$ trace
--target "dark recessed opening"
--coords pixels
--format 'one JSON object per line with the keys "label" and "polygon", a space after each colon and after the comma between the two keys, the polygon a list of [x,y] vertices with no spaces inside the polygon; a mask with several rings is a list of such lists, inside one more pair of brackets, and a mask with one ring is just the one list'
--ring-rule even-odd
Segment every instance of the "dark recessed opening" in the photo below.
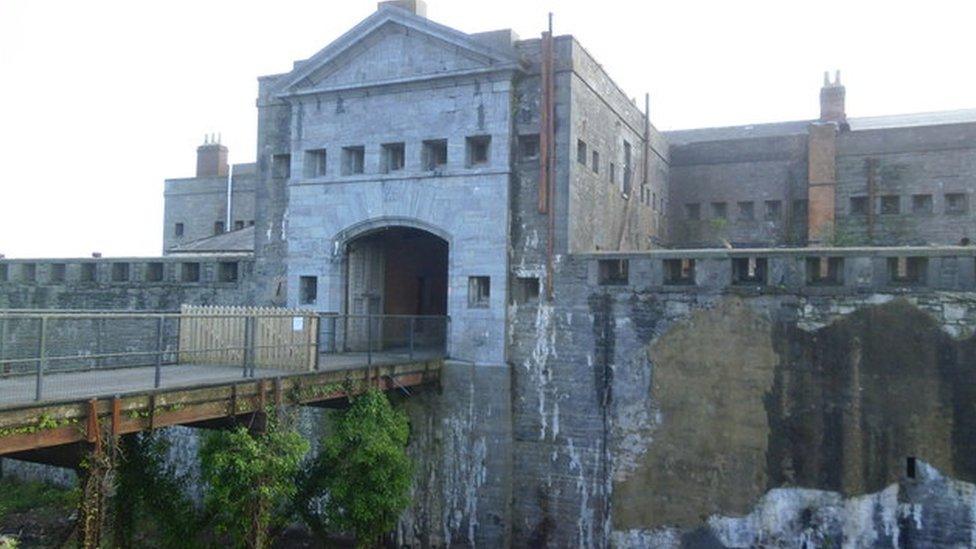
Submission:
{"label": "dark recessed opening", "polygon": [[815,286],[835,286],[843,284],[843,258],[835,257],[807,257],[806,264],[807,284]]}
{"label": "dark recessed opening", "polygon": [[907,478],[912,479],[917,478],[917,459],[913,456],[909,456],[906,460],[906,474]]}
{"label": "dark recessed opening", "polygon": [[669,285],[695,285],[695,259],[668,259],[664,261],[664,284]]}
{"label": "dark recessed opening", "polygon": [[600,285],[627,285],[629,280],[629,261],[625,259],[606,259],[598,261],[598,281]]}
{"label": "dark recessed opening", "polygon": [[152,262],[146,264],[145,278],[147,282],[159,282],[163,280],[164,274],[164,264],[160,262]]}
{"label": "dark recessed opening", "polygon": [[894,284],[906,284],[917,285],[926,283],[928,265],[928,258],[924,257],[903,257],[888,257],[888,263],[889,281]]}
{"label": "dark recessed opening", "polygon": [[238,262],[220,262],[218,266],[218,276],[220,282],[229,283],[236,282],[238,279]]}
{"label": "dark recessed opening", "polygon": [[317,300],[317,276],[300,276],[299,283],[299,300],[301,304],[309,305],[310,304],[315,304]]}
{"label": "dark recessed opening", "polygon": [[517,277],[513,288],[512,297],[514,303],[519,304],[533,303],[538,301],[540,292],[540,282],[538,277]]}
{"label": "dark recessed opening", "polygon": [[733,284],[740,285],[752,285],[765,284],[767,277],[767,262],[766,258],[746,257],[741,258],[732,258],[733,274]]}

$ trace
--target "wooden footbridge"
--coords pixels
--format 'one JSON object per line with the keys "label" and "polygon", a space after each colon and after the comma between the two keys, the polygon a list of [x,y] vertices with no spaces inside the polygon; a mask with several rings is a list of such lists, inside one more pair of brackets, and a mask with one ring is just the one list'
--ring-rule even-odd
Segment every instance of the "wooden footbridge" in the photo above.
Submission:
{"label": "wooden footbridge", "polygon": [[351,395],[371,387],[408,393],[412,388],[438,382],[446,351],[447,317],[359,315],[323,315],[301,310],[186,307],[172,312],[0,311],[0,456],[76,468],[82,455],[105,438],[175,425],[220,426],[235,421],[261,422],[269,405],[338,406]]}

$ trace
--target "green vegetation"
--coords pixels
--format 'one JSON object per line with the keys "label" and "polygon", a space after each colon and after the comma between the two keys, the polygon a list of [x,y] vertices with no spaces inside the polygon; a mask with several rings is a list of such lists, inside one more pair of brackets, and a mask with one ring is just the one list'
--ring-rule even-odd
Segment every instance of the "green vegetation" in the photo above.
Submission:
{"label": "green vegetation", "polygon": [[3,478],[0,482],[0,521],[4,520],[8,514],[31,511],[40,508],[51,508],[72,509],[77,503],[78,494],[76,490],[65,489],[41,482],[22,482]]}
{"label": "green vegetation", "polygon": [[358,546],[370,546],[380,536],[390,531],[401,513],[409,503],[409,491],[412,474],[412,464],[405,451],[409,435],[409,423],[405,414],[393,408],[385,395],[377,390],[370,390],[356,397],[347,411],[336,413],[334,431],[324,439],[322,453],[308,464],[299,480],[301,487],[297,499],[298,513],[317,537],[323,540],[326,534],[350,533],[355,535]]}
{"label": "green vegetation", "polygon": [[288,516],[283,512],[296,493],[295,477],[299,471],[302,459],[309,449],[308,442],[286,422],[275,418],[269,413],[269,428],[265,434],[251,434],[243,425],[229,431],[219,431],[207,434],[201,452],[202,477],[208,488],[205,497],[205,507],[218,534],[226,534],[239,546],[258,548],[268,547],[269,529],[282,525]]}

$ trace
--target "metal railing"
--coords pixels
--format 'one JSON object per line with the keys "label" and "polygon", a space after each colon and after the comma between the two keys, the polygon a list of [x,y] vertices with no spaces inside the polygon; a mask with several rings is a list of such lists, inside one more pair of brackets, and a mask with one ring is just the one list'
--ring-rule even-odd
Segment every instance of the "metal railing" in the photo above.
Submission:
{"label": "metal railing", "polygon": [[448,316],[342,315],[306,312],[263,310],[253,314],[182,312],[7,311],[0,311],[0,406],[15,403],[120,394],[170,386],[187,386],[281,374],[287,372],[353,368],[370,365],[447,357]]}

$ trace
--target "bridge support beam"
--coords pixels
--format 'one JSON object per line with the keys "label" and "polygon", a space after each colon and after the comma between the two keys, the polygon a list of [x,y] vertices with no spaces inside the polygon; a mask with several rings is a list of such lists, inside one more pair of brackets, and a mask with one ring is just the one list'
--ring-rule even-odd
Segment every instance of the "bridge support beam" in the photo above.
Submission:
{"label": "bridge support beam", "polygon": [[86,431],[87,439],[84,443],[85,452],[77,470],[81,492],[78,513],[78,546],[85,549],[96,549],[102,546],[102,538],[108,512],[108,499],[114,493],[115,481],[114,471],[117,455],[116,445],[118,440],[120,420],[120,401],[117,397],[112,404],[112,419],[110,428],[105,433],[99,419],[97,400],[89,401]]}

